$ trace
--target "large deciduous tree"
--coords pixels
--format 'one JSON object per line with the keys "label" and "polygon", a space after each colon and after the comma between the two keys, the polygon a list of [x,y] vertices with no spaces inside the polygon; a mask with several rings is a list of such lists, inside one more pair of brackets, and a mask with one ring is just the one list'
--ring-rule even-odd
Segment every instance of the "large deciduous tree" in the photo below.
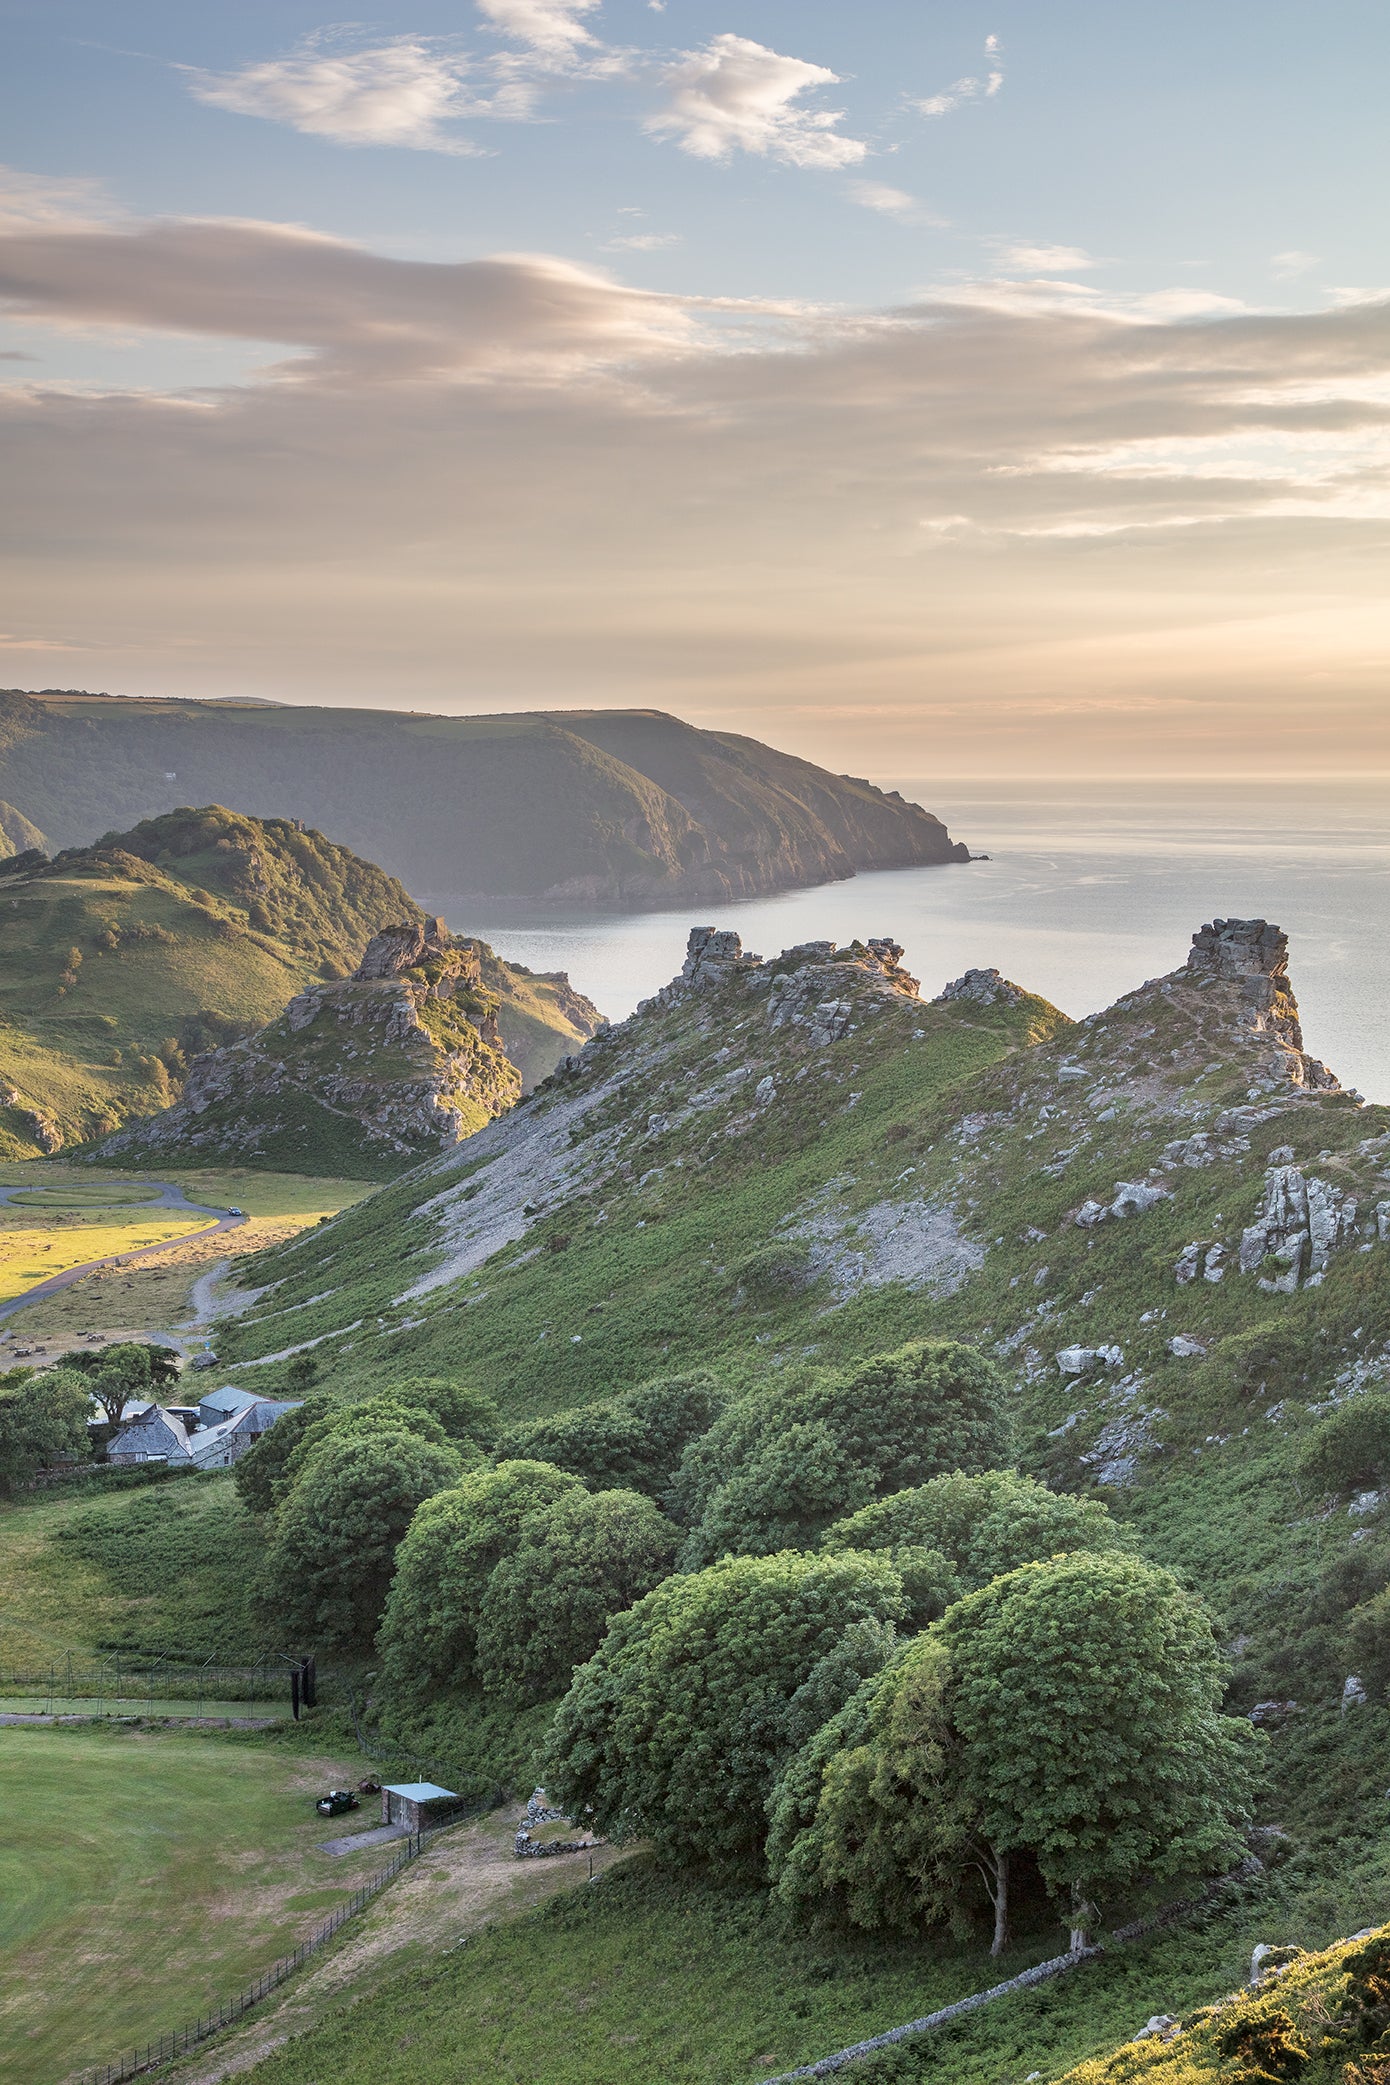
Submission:
{"label": "large deciduous tree", "polygon": [[[552,1726],[546,1761],[547,1785],[573,1816],[583,1814],[614,1837],[645,1835],[676,1857],[747,1868],[760,1863],[766,1827],[763,1810],[775,1774],[788,1749],[791,1702],[857,1623],[892,1621],[902,1608],[900,1582],[886,1559],[874,1556],[819,1557],[789,1552],[767,1557],[736,1557],[689,1576],[668,1578],[629,1611],[615,1618],[598,1652],[577,1674]],[[844,1684],[855,1687],[859,1676],[850,1664]]]}
{"label": "large deciduous tree", "polygon": [[386,1692],[399,1701],[417,1701],[473,1677],[478,1624],[484,1595],[493,1570],[519,1543],[526,1521],[568,1493],[584,1491],[579,1478],[542,1463],[518,1459],[468,1473],[460,1483],[419,1510],[402,1544],[379,1638]]}
{"label": "large deciduous tree", "polygon": [[326,1439],[302,1468],[299,1479],[280,1508],[266,1564],[265,1593],[278,1625],[313,1647],[363,1650],[369,1646],[385,1605],[396,1549],[422,1502],[458,1482],[462,1467],[456,1448],[398,1429]]}
{"label": "large deciduous tree", "polygon": [[1025,1857],[1066,1912],[1074,1947],[1085,1941],[1096,1902],[1119,1894],[1140,1876],[1208,1870],[1239,1851],[1252,1795],[1257,1737],[1246,1721],[1219,1714],[1223,1666],[1208,1613],[1169,1574],[1126,1553],[1068,1555],[1008,1572],[960,1601],[789,1762],[774,1798],[769,1856],[780,1894],[804,1905],[827,1891],[851,1919],[866,1925],[931,1923],[960,1914],[972,1869],[983,1879],[992,1905],[996,1954],[1007,1941],[1012,1865]]}
{"label": "large deciduous tree", "polygon": [[626,1609],[671,1573],[680,1533],[647,1498],[633,1491],[616,1489],[592,1493],[575,1489],[523,1522],[517,1547],[496,1564],[484,1588],[477,1628],[476,1670],[485,1688],[522,1705],[554,1697],[568,1688],[575,1668],[596,1652],[612,1616]]}
{"label": "large deciduous tree", "polygon": [[631,1489],[657,1498],[668,1488],[686,1446],[706,1433],[727,1402],[727,1394],[712,1375],[701,1371],[657,1378],[614,1396],[509,1429],[498,1444],[499,1455],[545,1461],[579,1476],[592,1490]]}
{"label": "large deciduous tree", "polygon": [[739,1400],[687,1454],[672,1489],[673,1508],[694,1528],[681,1558],[688,1568],[728,1553],[770,1553],[784,1546],[809,1546],[848,1511],[951,1470],[983,1471],[1007,1459],[1003,1382],[994,1366],[973,1349],[951,1342],[915,1342],[838,1375],[787,1389],[763,1389]]}
{"label": "large deciduous tree", "polygon": [[10,1491],[31,1481],[40,1469],[88,1458],[90,1451],[89,1421],[91,1381],[78,1372],[57,1369],[45,1372],[15,1371],[0,1378],[0,1491]]}

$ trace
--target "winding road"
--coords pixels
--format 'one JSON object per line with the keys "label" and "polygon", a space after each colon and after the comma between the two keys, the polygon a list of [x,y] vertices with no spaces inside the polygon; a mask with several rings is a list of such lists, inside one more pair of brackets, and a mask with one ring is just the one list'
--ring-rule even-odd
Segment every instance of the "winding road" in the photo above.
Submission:
{"label": "winding road", "polygon": [[[0,1304],[0,1321],[39,1299],[61,1291],[98,1269],[123,1265],[157,1253],[165,1253],[186,1240],[172,1239],[83,1262],[49,1277],[14,1298]],[[181,1188],[171,1183],[143,1180],[122,1180],[109,1183],[114,1190],[125,1188],[158,1188],[158,1197],[135,1204],[141,1214],[160,1208],[212,1217],[218,1220],[202,1229],[185,1235],[202,1240],[242,1226],[249,1220],[245,1214],[189,1201]],[[0,1187],[0,1206],[37,1191],[33,1185]]]}

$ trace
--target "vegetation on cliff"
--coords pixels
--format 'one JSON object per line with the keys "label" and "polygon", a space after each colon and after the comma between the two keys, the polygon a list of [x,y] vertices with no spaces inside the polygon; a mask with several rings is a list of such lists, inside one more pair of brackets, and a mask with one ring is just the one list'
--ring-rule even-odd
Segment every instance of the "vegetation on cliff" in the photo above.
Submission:
{"label": "vegetation on cliff", "polygon": [[[261,1029],[309,983],[348,978],[372,935],[394,919],[420,924],[426,916],[394,878],[326,838],[286,820],[257,821],[215,806],[166,814],[56,857],[21,853],[0,864],[0,1157],[25,1157],[98,1137],[169,1106],[180,1096],[193,1058]],[[479,989],[493,998],[499,1041],[530,1085],[595,1026],[597,1012],[560,977],[541,977],[506,964],[482,942],[467,942]]]}
{"label": "vegetation on cliff", "polygon": [[60,847],[191,800],[230,801],[264,819],[299,819],[326,830],[440,902],[484,894],[627,908],[743,896],[837,880],[864,869],[943,863],[967,858],[934,815],[859,778],[840,776],[736,734],[701,731],[657,711],[573,711],[472,718],[252,704],[133,700],[64,691],[0,691],[0,791]]}

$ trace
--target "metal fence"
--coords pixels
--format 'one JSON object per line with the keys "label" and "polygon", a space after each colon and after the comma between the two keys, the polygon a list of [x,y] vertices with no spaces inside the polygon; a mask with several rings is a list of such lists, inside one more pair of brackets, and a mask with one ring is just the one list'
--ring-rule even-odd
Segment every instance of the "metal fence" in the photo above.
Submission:
{"label": "metal fence", "polygon": [[97,1702],[97,1713],[119,1713],[118,1704],[145,1704],[152,1710],[157,1703],[199,1704],[204,1701],[289,1703],[291,1661],[278,1655],[265,1657],[252,1664],[230,1665],[210,1660],[200,1665],[143,1653],[113,1653],[104,1657],[69,1653],[46,1664],[0,1666],[0,1698],[24,1696],[43,1699],[46,1713],[54,1713],[63,1701]]}
{"label": "metal fence", "polygon": [[407,1866],[419,1857],[432,1833],[411,1834],[390,1864],[367,1882],[320,1927],[291,1954],[281,1958],[255,1982],[221,2007],[133,2051],[118,2061],[82,2072],[79,2085],[117,2085],[178,2057],[236,2021],[278,1987],[386,1887]]}

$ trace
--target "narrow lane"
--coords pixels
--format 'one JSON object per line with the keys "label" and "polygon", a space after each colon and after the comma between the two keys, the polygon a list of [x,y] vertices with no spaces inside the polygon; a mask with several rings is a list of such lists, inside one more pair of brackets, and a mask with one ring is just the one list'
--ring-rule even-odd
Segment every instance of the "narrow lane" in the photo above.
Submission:
{"label": "narrow lane", "polygon": [[[172,1183],[143,1180],[111,1181],[112,1188],[158,1188],[158,1198],[130,1206],[142,1215],[161,1208],[208,1216],[216,1221],[179,1239],[173,1239],[90,1260],[50,1276],[16,1297],[0,1304],[0,1322],[34,1301],[63,1290],[98,1269],[123,1265],[159,1253],[166,1253],[193,1238],[201,1240],[241,1227],[249,1220],[246,1215],[188,1200],[182,1188]],[[0,1205],[9,1204],[14,1196],[34,1193],[34,1186],[0,1187]]]}

